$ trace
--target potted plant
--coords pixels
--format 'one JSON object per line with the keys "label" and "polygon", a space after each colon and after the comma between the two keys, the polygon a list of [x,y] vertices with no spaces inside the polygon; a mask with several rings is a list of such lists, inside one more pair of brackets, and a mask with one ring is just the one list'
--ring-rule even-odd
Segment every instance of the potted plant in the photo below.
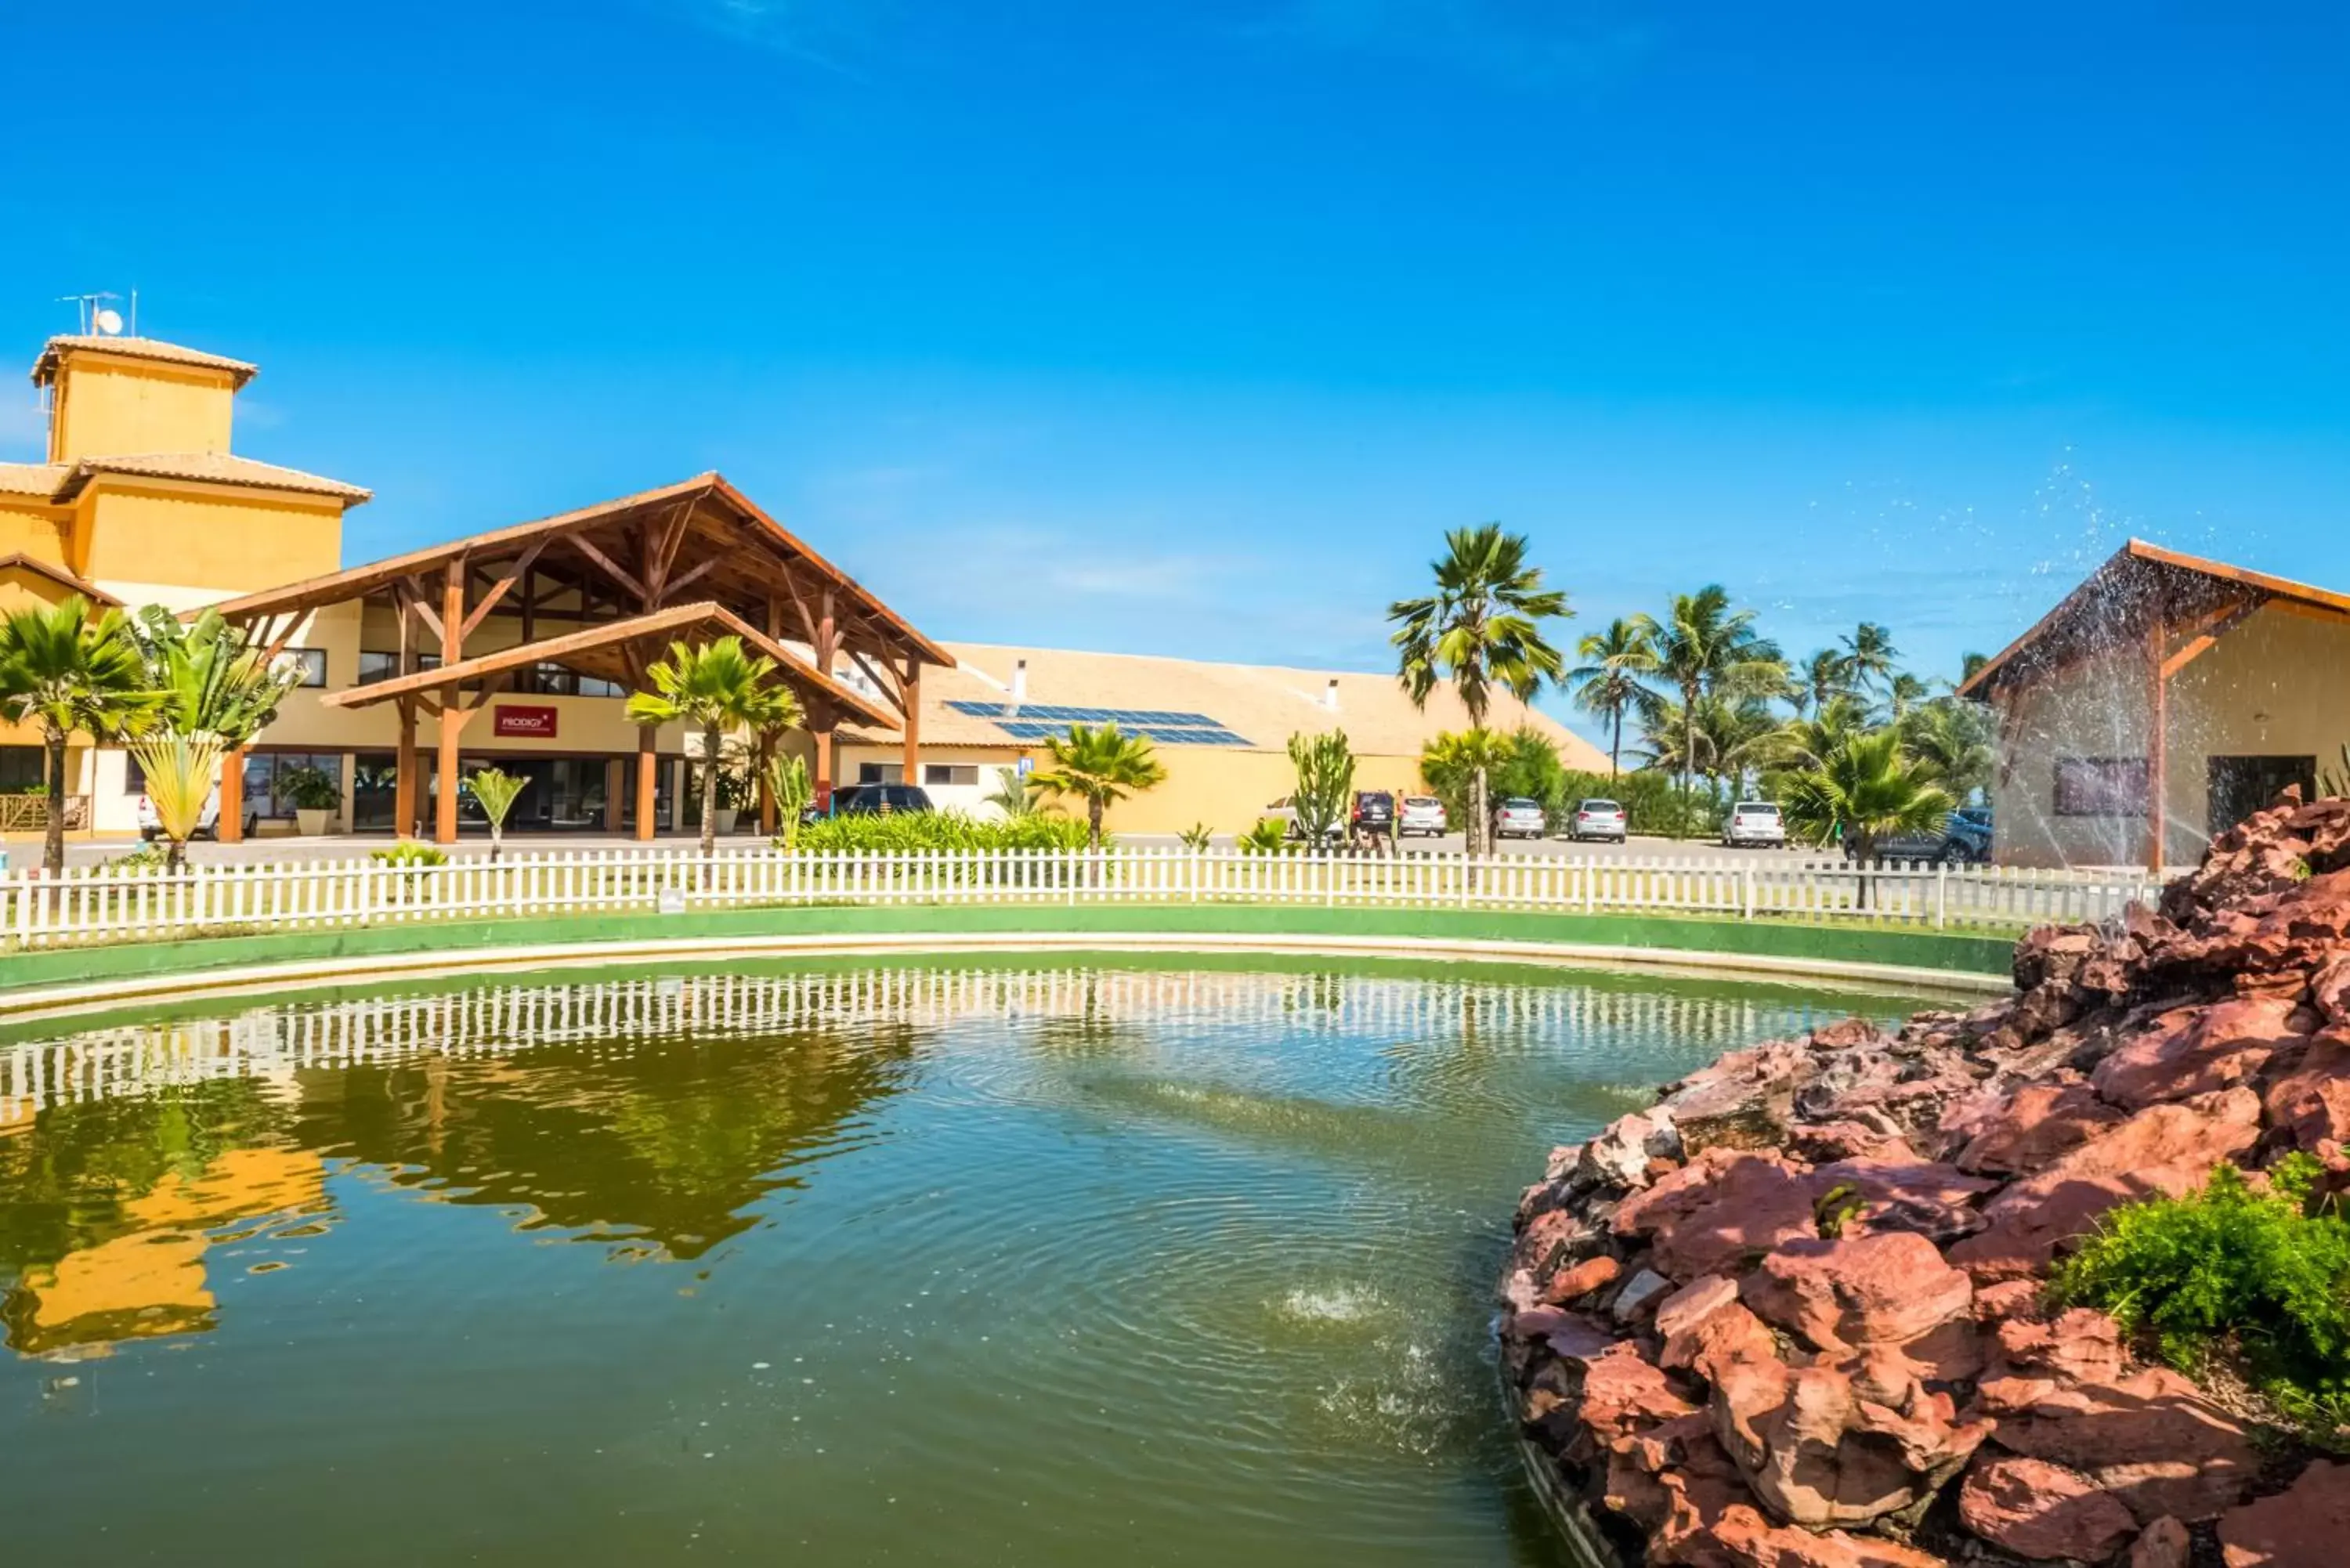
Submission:
{"label": "potted plant", "polygon": [[730,742],[723,753],[717,781],[717,795],[713,823],[714,832],[721,836],[735,833],[742,811],[756,808],[757,782],[752,766],[739,747]]}
{"label": "potted plant", "polygon": [[315,765],[302,764],[281,771],[276,779],[276,792],[295,805],[298,833],[308,837],[326,834],[341,800],[340,781]]}

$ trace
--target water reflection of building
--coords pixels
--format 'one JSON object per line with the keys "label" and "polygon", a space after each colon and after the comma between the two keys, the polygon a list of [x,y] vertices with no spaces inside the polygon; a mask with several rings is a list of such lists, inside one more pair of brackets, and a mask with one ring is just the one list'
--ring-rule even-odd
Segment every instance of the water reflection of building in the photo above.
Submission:
{"label": "water reflection of building", "polygon": [[240,1221],[269,1217],[303,1218],[317,1225],[328,1210],[321,1158],[307,1149],[264,1147],[226,1149],[190,1176],[168,1173],[140,1195],[84,1223],[92,1236],[47,1263],[26,1262],[0,1303],[7,1346],[24,1355],[100,1355],[119,1341],[201,1332],[213,1327],[216,1302],[209,1273],[209,1253],[234,1235],[222,1232]]}
{"label": "water reflection of building", "polygon": [[1466,1008],[1482,1025],[1707,1039],[1752,1038],[1776,1026],[1783,1008],[1762,992],[1660,992],[1649,979],[1618,990],[1607,982],[1432,984],[1421,978],[1298,972],[1068,968],[916,968],[775,973],[731,973],[472,989],[261,1009],[227,1018],[104,1029],[58,1041],[0,1048],[0,1130],[47,1106],[226,1077],[289,1076],[303,1069],[400,1059],[423,1052],[466,1057],[573,1043],[596,1043],[623,1054],[646,1042],[898,1023],[926,1030],[980,1016],[1078,1017],[1092,1013],[1170,1025],[1254,1026],[1276,1023],[1411,1039],[1460,1026]]}

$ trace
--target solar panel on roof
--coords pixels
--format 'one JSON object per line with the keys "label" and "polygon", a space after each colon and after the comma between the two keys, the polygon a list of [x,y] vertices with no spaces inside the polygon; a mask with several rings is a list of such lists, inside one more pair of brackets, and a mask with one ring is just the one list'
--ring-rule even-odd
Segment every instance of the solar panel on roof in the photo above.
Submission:
{"label": "solar panel on roof", "polygon": [[1011,738],[1031,742],[1064,735],[1071,723],[1116,724],[1125,732],[1167,744],[1245,746],[1250,742],[1208,714],[1183,711],[1113,708],[1060,704],[1013,704],[969,700],[951,700],[946,705],[952,711],[972,717],[991,719]]}

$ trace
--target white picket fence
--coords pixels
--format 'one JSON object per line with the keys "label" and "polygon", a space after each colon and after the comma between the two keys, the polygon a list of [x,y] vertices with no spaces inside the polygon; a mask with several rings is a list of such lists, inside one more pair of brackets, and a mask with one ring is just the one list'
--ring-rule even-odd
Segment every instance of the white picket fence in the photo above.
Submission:
{"label": "white picket fence", "polygon": [[1112,848],[1097,855],[1080,851],[785,855],[764,846],[723,849],[706,859],[692,846],[529,851],[423,867],[380,865],[368,858],[265,865],[200,865],[173,877],[145,869],[72,868],[57,879],[31,870],[0,876],[0,947],[13,950],[248,931],[342,929],[459,919],[717,909],[756,906],[1218,904],[1679,914],[2003,929],[2109,918],[2156,886],[2144,872],[2022,870],[1717,857],[1469,857],[1454,854],[1252,856],[1227,849]]}

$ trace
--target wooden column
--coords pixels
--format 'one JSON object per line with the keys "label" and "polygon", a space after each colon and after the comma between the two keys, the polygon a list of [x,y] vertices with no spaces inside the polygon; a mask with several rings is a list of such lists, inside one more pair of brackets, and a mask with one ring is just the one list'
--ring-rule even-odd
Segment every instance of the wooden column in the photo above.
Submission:
{"label": "wooden column", "polygon": [[395,759],[395,805],[393,829],[396,837],[406,838],[417,832],[418,788],[420,768],[416,744],[417,713],[413,699],[397,698],[398,722]]}
{"label": "wooden column", "polygon": [[465,709],[445,701],[439,714],[438,774],[435,821],[435,843],[453,846],[458,837],[458,810],[462,732],[467,721],[481,708]]}
{"label": "wooden column", "polygon": [[224,844],[241,843],[244,838],[245,748],[242,745],[229,749],[224,755],[220,780],[216,836],[217,841]]}
{"label": "wooden column", "polygon": [[828,810],[835,786],[834,770],[833,722],[828,712],[819,720],[813,720],[811,732],[815,751],[813,798],[819,810]]}
{"label": "wooden column", "polygon": [[2148,763],[2147,815],[2147,865],[2157,873],[2165,860],[2165,810],[2167,793],[2168,677],[2166,671],[2168,631],[2166,607],[2158,597],[2153,625],[2147,634],[2148,722]]}
{"label": "wooden column", "polygon": [[920,785],[922,782],[920,761],[920,666],[919,659],[909,659],[903,668],[901,692],[903,721],[902,779],[907,785]]}
{"label": "wooden column", "polygon": [[655,803],[658,791],[657,731],[654,725],[639,725],[637,760],[637,799],[633,836],[641,842],[653,840],[656,831]]}
{"label": "wooden column", "polygon": [[[445,846],[457,843],[460,758],[459,749],[464,716],[459,706],[459,687],[452,681],[442,687],[434,842]],[[462,556],[448,561],[444,574],[442,616],[442,669],[451,670],[463,660],[462,639],[464,613],[464,561]]]}

